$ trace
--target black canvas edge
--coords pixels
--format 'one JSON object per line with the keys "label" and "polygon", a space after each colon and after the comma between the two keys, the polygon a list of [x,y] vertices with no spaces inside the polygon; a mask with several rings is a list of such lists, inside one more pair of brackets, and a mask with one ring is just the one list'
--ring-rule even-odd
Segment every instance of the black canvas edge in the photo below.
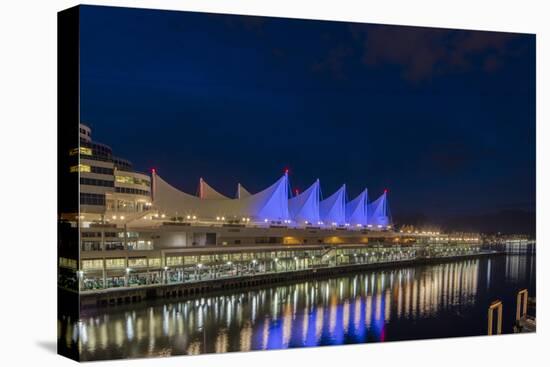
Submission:
{"label": "black canvas edge", "polygon": [[[57,224],[57,306],[58,320],[64,320],[68,318],[74,320],[79,318],[79,295],[78,280],[79,248],[78,244],[79,236],[78,228],[72,227],[66,219],[72,216],[79,216],[79,172],[71,172],[70,167],[78,165],[79,154],[70,155],[70,151],[79,147],[79,102],[80,98],[79,81],[79,43],[80,7],[76,6],[57,13],[57,118]],[[78,335],[68,335],[69,330],[58,327],[58,340],[70,337],[75,341],[69,349],[64,343],[58,343],[57,352],[61,355],[80,362],[80,354],[77,347],[78,341]],[[71,267],[61,263],[60,258],[71,260]]]}

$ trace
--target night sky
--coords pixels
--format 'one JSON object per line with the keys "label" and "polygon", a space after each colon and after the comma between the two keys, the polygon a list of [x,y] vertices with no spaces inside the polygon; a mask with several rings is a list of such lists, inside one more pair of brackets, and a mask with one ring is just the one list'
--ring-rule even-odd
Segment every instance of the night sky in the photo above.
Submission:
{"label": "night sky", "polygon": [[451,220],[464,221],[474,228],[479,219],[504,215],[511,224],[530,220],[529,231],[534,229],[535,187],[535,35],[239,16],[84,6],[81,15],[81,121],[92,127],[94,139],[112,146],[116,155],[132,160],[136,169],[145,172],[154,167],[163,178],[184,191],[196,193],[200,176],[225,195],[234,196],[239,181],[252,193],[269,186],[289,167],[292,188],[305,189],[318,177],[325,198],[346,182],[350,200],[366,186],[372,200],[388,188],[392,213],[397,223],[422,219],[433,224]]}

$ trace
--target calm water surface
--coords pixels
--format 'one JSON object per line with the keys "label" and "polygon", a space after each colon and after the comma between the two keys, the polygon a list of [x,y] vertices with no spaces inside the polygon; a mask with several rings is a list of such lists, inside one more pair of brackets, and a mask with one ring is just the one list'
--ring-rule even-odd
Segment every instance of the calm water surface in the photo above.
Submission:
{"label": "calm water surface", "polygon": [[273,349],[387,341],[479,335],[487,333],[487,307],[492,300],[501,299],[504,303],[503,333],[511,333],[515,314],[515,297],[518,290],[528,288],[530,296],[535,296],[535,256],[515,255],[454,262],[438,265],[411,267],[341,276],[330,279],[269,287],[257,290],[232,292],[225,295],[185,300],[162,301],[99,310],[82,314],[79,322],[65,318],[59,321],[60,331],[67,330],[66,337],[58,341],[61,347],[80,348],[82,360],[144,357]]}

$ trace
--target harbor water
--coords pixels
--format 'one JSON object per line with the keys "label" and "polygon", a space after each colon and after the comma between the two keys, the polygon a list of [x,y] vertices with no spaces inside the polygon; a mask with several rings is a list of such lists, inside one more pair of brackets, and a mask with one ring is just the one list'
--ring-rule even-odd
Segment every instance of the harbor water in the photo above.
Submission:
{"label": "harbor water", "polygon": [[522,289],[528,289],[530,298],[535,296],[535,255],[507,255],[427,265],[369,271],[326,279],[313,280],[242,291],[233,291],[208,297],[162,300],[84,311],[77,320],[62,316],[58,321],[59,335],[64,335],[58,342],[59,347],[80,351],[82,360],[94,360],[277,349],[331,345],[482,335],[487,335],[487,308],[492,301],[499,299],[503,302],[503,333],[512,333],[516,307],[516,293]]}

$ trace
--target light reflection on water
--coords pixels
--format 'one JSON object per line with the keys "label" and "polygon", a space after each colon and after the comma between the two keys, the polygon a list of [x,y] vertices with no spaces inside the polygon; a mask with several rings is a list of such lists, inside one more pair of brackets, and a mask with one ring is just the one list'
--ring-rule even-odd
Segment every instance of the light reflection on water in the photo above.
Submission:
{"label": "light reflection on water", "polygon": [[[486,334],[486,313],[489,302],[500,297],[505,303],[504,322],[513,320],[515,292],[522,288],[528,288],[531,295],[534,291],[535,258],[524,256],[503,256],[490,259],[469,260],[430,266],[414,267],[349,275],[326,280],[310,281],[218,296],[164,303],[131,305],[126,308],[102,309],[93,314],[83,315],[79,322],[60,321],[58,327],[67,330],[66,338],[58,342],[80,347],[83,360],[238,351],[258,350],[439,337]],[[504,324],[503,332],[511,332],[511,325]]]}

